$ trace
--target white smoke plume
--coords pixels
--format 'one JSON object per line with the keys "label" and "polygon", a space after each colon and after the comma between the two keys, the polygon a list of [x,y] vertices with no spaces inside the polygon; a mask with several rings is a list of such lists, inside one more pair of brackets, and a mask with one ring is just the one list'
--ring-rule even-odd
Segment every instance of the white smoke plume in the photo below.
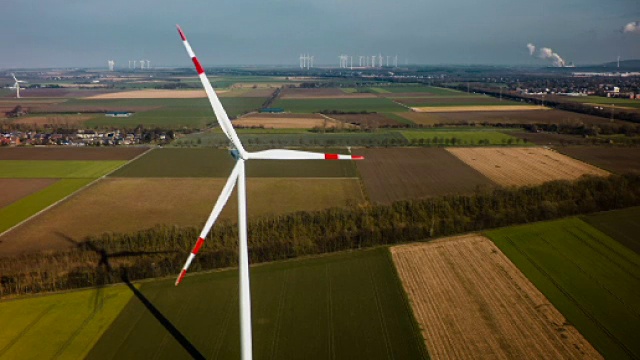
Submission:
{"label": "white smoke plume", "polygon": [[631,22],[625,25],[622,30],[623,33],[640,33],[640,22],[636,21],[632,22]]}
{"label": "white smoke plume", "polygon": [[[541,47],[543,48],[539,48],[536,56],[539,58],[552,61],[554,66],[560,67],[564,67],[566,63],[563,58],[556,53],[552,49],[545,47]],[[531,57],[536,53],[536,46],[530,43],[526,45],[529,50]]]}
{"label": "white smoke plume", "polygon": [[527,46],[527,47],[532,57],[535,52],[536,48],[532,43],[528,43]]}

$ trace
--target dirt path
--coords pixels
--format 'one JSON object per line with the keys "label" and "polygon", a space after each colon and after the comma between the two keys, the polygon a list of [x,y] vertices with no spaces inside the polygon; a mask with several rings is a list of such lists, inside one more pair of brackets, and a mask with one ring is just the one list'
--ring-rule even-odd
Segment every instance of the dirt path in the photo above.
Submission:
{"label": "dirt path", "polygon": [[424,243],[391,247],[392,256],[422,331],[430,356],[435,359],[601,359],[600,355],[573,326],[567,324],[565,319],[531,283],[488,238],[473,234]]}

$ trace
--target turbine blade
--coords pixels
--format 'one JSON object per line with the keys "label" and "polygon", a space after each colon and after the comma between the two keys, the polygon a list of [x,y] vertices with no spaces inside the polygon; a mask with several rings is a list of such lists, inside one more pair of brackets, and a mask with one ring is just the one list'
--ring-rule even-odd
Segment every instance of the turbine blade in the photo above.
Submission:
{"label": "turbine blade", "polygon": [[199,77],[202,83],[218,122],[228,139],[232,142],[234,146],[240,153],[241,157],[245,157],[246,153],[229,119],[227,114],[222,105],[206,75],[204,70],[188,42],[186,37],[178,24],[177,28],[186,50],[193,62]]}
{"label": "turbine blade", "polygon": [[18,82],[17,78],[16,78],[14,73],[11,74],[13,78],[16,82]]}
{"label": "turbine blade", "polygon": [[222,191],[217,200],[213,209],[202,230],[196,243],[182,269],[175,283],[176,287],[183,280],[190,265],[202,246],[207,235],[223,209],[229,198],[237,181],[240,169],[239,162],[237,162],[232,171]]}
{"label": "turbine blade", "polygon": [[248,159],[278,160],[363,160],[364,156],[335,154],[329,154],[283,149],[271,149],[273,150],[268,150],[248,153]]}

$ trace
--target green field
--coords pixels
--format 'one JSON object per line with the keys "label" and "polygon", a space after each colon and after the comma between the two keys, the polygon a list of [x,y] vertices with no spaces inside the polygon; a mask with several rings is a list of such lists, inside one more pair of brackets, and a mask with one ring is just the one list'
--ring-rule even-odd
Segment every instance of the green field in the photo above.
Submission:
{"label": "green field", "polygon": [[40,191],[19,200],[5,207],[0,209],[0,233],[3,232],[57,201],[71,194],[94,180],[95,179],[62,179]]}
{"label": "green field", "polygon": [[413,86],[392,86],[384,87],[384,91],[385,90],[392,93],[416,93],[423,92],[426,94],[430,94],[438,96],[446,96],[467,95],[469,94],[456,90],[450,89],[437,87],[427,86],[411,85]]}
{"label": "green field", "polygon": [[83,359],[132,297],[131,291],[124,285],[112,287],[72,292],[26,299],[0,302],[0,318],[4,324],[0,328],[0,358],[5,359]]}
{"label": "green field", "polygon": [[0,178],[64,178],[68,179],[73,178],[98,178],[110,172],[126,163],[127,161],[112,160],[96,161],[70,160],[0,160]]}
{"label": "green field", "polygon": [[[256,359],[419,359],[428,357],[387,248],[377,249],[262,265],[251,269],[253,336],[253,350]],[[188,276],[177,289],[173,279],[144,283],[135,298],[129,303],[89,354],[88,359],[138,358],[142,357],[171,359],[195,357],[227,359],[239,358],[239,336],[237,271],[223,271],[212,273]]]}
{"label": "green field", "polygon": [[640,108],[640,100],[636,99],[620,98],[611,98],[595,96],[586,96],[582,97],[564,97],[562,98],[573,102],[588,103],[594,104],[609,105],[615,104],[617,106],[635,108]]}
{"label": "green field", "polygon": [[640,255],[640,207],[635,207],[626,209],[606,212],[581,217],[582,221],[583,220],[602,231]]}
{"label": "green field", "polygon": [[509,258],[606,359],[640,358],[640,343],[637,337],[640,330],[640,256],[603,233],[577,218],[560,220],[494,230],[486,233]]}
{"label": "green field", "polygon": [[402,131],[401,133],[409,142],[419,142],[435,144],[458,145],[477,145],[481,144],[486,145],[512,145],[520,144],[519,139],[500,132],[488,130],[475,130],[461,131],[445,129],[431,129],[429,130],[422,130]]}
{"label": "green field", "polygon": [[271,106],[283,108],[288,112],[297,113],[314,113],[327,110],[331,111],[354,112],[359,112],[363,111],[372,112],[398,112],[407,111],[406,108],[395,103],[392,100],[384,98],[358,98],[354,99],[279,99]]}
{"label": "green field", "polygon": [[[184,126],[201,128],[216,121],[207,98],[197,98],[193,99],[116,99],[90,100],[74,99],[59,105],[69,111],[76,109],[80,112],[84,109],[119,111],[133,111],[134,115],[127,118],[114,118],[98,115],[84,123],[88,126],[125,126],[134,127],[138,125],[170,127],[176,128]],[[251,97],[225,97],[220,100],[231,118],[260,108],[267,98]],[[56,111],[54,106],[51,111]]]}
{"label": "green field", "polygon": [[[204,148],[164,148],[151,151],[134,161],[114,172],[109,176],[116,177],[209,177],[228,178],[235,162],[230,155],[228,150]],[[355,166],[352,161],[306,161],[296,160],[286,161],[252,160],[246,165],[248,177],[357,177]]]}

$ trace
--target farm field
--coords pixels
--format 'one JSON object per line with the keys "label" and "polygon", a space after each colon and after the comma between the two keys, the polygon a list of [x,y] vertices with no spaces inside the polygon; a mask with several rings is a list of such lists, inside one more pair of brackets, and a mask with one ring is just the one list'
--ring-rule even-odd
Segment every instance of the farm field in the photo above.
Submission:
{"label": "farm field", "polygon": [[355,155],[365,155],[365,160],[356,163],[367,193],[371,202],[384,203],[451,194],[473,193],[477,188],[489,188],[495,186],[493,182],[477,171],[468,166],[442,148],[373,148],[371,149],[358,149],[354,151]]}
{"label": "farm field", "polygon": [[564,318],[503,253],[488,239],[479,235],[472,234],[428,242],[391,247],[393,259],[423,334],[431,359],[471,358],[540,359],[580,358],[599,359],[600,355],[573,326],[569,325]]}
{"label": "farm field", "polygon": [[365,93],[347,93],[338,88],[286,88],[281,92],[280,99],[337,99],[342,98],[346,99],[363,98],[375,98],[375,94]]}
{"label": "farm field", "polygon": [[12,124],[18,124],[29,125],[35,128],[44,128],[46,125],[51,126],[62,127],[79,126],[96,115],[59,114],[54,114],[50,115],[29,115],[10,120]]}
{"label": "farm field", "polygon": [[[386,248],[274,263],[253,267],[251,271],[253,322],[253,348],[256,359],[272,358],[277,359],[299,358],[310,359],[344,358],[389,359],[425,359],[427,355]],[[197,357],[231,359],[239,357],[239,336],[237,286],[237,271],[222,271],[213,273],[188,276],[178,289],[172,279],[143,283],[135,299],[128,304],[88,355],[88,359],[128,358],[142,356],[171,359]],[[181,344],[176,338],[186,339]]]}
{"label": "farm field", "polygon": [[[551,146],[555,146],[560,145],[564,146],[568,144],[583,144],[588,143],[589,139],[583,137],[578,135],[563,134],[542,132],[513,131],[511,134],[525,142],[538,145]],[[555,150],[560,150],[556,146]]]}
{"label": "farm field", "polygon": [[0,173],[0,178],[64,178],[68,179],[73,178],[98,178],[110,172],[126,163],[126,161],[116,160],[90,161],[80,160],[0,160],[0,168],[3,169]]}
{"label": "farm field", "polygon": [[[123,118],[97,117],[87,121],[86,126],[125,126],[134,127],[140,124],[149,126],[153,125],[176,128],[186,126],[203,128],[207,125],[216,121],[207,99],[140,99],[100,100],[79,100],[74,104],[90,108],[117,111],[129,110],[129,106],[144,106],[148,108],[136,113],[131,117]],[[232,118],[259,108],[267,98],[253,97],[224,97],[220,99],[228,114]]]}
{"label": "farm field", "polygon": [[131,291],[124,284],[100,289],[85,290],[17,300],[0,302],[0,316],[8,326],[0,326],[0,358],[7,359],[51,359],[56,358],[77,359],[85,357],[104,332],[108,328],[132,297]]}
{"label": "farm field", "polygon": [[[93,181],[95,179],[62,179],[47,187],[12,203],[0,209],[0,234],[36,213],[71,194]],[[0,250],[3,244],[0,242]]]}
{"label": "farm field", "polygon": [[587,96],[585,97],[560,97],[565,101],[569,101],[590,104],[596,104],[605,106],[609,106],[613,104],[618,108],[622,107],[640,109],[640,100],[635,99],[621,98],[611,98],[596,96]]}
{"label": "farm field", "polygon": [[612,172],[620,174],[629,172],[640,173],[640,151],[634,148],[612,147],[595,147],[582,146],[578,147],[559,147],[555,149],[564,154],[574,158],[594,165]]}
{"label": "farm field", "polygon": [[358,112],[366,111],[369,112],[399,112],[406,111],[405,107],[401,106],[386,98],[365,98],[347,99],[339,98],[337,99],[280,99],[276,100],[272,107],[277,107],[284,108],[286,112],[301,113],[314,113],[329,110],[327,111]]}
{"label": "farm field", "polygon": [[0,179],[0,209],[24,197],[41,190],[55,183],[58,179]]}
{"label": "farm field", "polygon": [[117,99],[169,99],[192,98],[206,98],[206,93],[202,90],[165,90],[147,89],[145,90],[124,91],[108,93],[89,96],[84,98],[88,100]]}
{"label": "farm field", "polygon": [[[319,132],[306,132],[296,128],[293,132],[282,129],[278,131],[265,131],[265,129],[238,129],[238,135],[247,150],[260,150],[265,148],[286,147],[309,147],[310,151],[325,152],[324,147],[334,148],[343,147],[338,152],[347,154],[346,146],[357,146],[394,145],[398,146],[409,145],[408,141],[397,131],[392,131],[380,129],[374,132],[329,132],[325,133]],[[218,131],[194,134],[173,142],[171,146],[178,147],[182,146],[211,147],[227,147],[229,142],[225,135]]]}
{"label": "farm field", "polygon": [[406,121],[402,121],[403,117],[399,120],[395,118],[395,116],[387,114],[359,114],[337,115],[332,114],[330,117],[337,120],[350,124],[354,124],[360,126],[364,128],[376,128],[382,126],[401,126],[407,123]]}
{"label": "farm field", "polygon": [[329,128],[334,127],[347,127],[341,122],[328,119],[318,114],[263,114],[257,113],[242,117],[233,121],[233,125],[236,127],[260,127],[274,129],[304,129],[321,128],[325,127]]}
{"label": "farm field", "polygon": [[453,106],[508,106],[519,105],[520,103],[516,102],[496,99],[492,97],[485,96],[465,97],[467,96],[440,97],[431,96],[422,98],[412,97],[394,98],[394,100],[407,106],[416,107],[432,106],[436,107]]}
{"label": "farm field", "polygon": [[603,233],[577,218],[559,220],[506,228],[490,231],[486,233],[500,249],[580,332],[604,357],[613,359],[636,358],[640,357],[640,344],[637,340],[640,324],[637,304],[640,300],[640,256]]}
{"label": "farm field", "polygon": [[[153,227],[157,225],[202,226],[209,214],[226,180],[221,178],[214,179],[206,178],[109,178],[99,182],[0,237],[0,255],[10,255],[40,250],[67,248],[75,245],[66,238],[82,241],[86,236],[112,232],[129,233]],[[365,202],[358,179],[251,178],[247,180],[248,213],[251,218],[276,215],[299,211],[316,211],[332,207],[351,206]],[[237,198],[233,194],[221,216],[221,220],[237,221]],[[13,209],[17,208],[18,202],[0,210],[0,224],[14,217]],[[8,211],[11,216],[1,216]]]}
{"label": "farm field", "polygon": [[438,113],[443,112],[471,112],[494,111],[540,111],[540,107],[532,105],[519,105],[521,104],[513,105],[513,103],[503,102],[503,104],[487,105],[454,105],[454,104],[446,106],[413,106],[411,109],[416,112]]}
{"label": "farm field", "polygon": [[[231,172],[234,162],[228,151],[223,149],[197,148],[189,149],[169,148],[153,150],[109,175],[113,177],[214,177],[226,179]],[[313,161],[291,160],[287,161],[261,160],[252,160],[246,167],[248,177],[281,177],[312,178],[343,177],[352,178],[357,176],[353,162],[349,161]]]}
{"label": "farm field", "polygon": [[610,236],[614,239],[633,251],[640,255],[640,222],[637,220],[640,219],[640,206],[626,209],[604,212],[581,217],[582,220]]}
{"label": "farm field", "polygon": [[150,149],[147,147],[67,147],[57,146],[55,147],[12,147],[0,148],[0,160],[130,160]]}
{"label": "farm field", "polygon": [[393,94],[414,93],[423,93],[424,95],[443,96],[469,96],[470,94],[456,90],[444,88],[428,86],[412,85],[407,86],[388,86],[381,88],[388,92]]}
{"label": "farm field", "polygon": [[550,150],[539,148],[447,148],[447,150],[465,163],[493,181],[503,186],[512,186],[535,185],[554,180],[574,180],[584,175],[608,176],[608,172]]}
{"label": "farm field", "polygon": [[410,143],[439,144],[451,146],[460,145],[466,146],[471,145],[509,145],[519,143],[520,140],[507,134],[495,131],[480,129],[472,129],[465,131],[461,131],[454,129],[440,129],[402,131],[401,133]]}
{"label": "farm field", "polygon": [[518,124],[559,124],[576,125],[583,124],[593,125],[608,122],[608,119],[599,117],[552,109],[548,110],[506,111],[501,111],[461,112],[427,113],[405,112],[397,114],[419,124],[425,125],[446,124],[453,124],[482,123],[499,124],[511,123]]}

